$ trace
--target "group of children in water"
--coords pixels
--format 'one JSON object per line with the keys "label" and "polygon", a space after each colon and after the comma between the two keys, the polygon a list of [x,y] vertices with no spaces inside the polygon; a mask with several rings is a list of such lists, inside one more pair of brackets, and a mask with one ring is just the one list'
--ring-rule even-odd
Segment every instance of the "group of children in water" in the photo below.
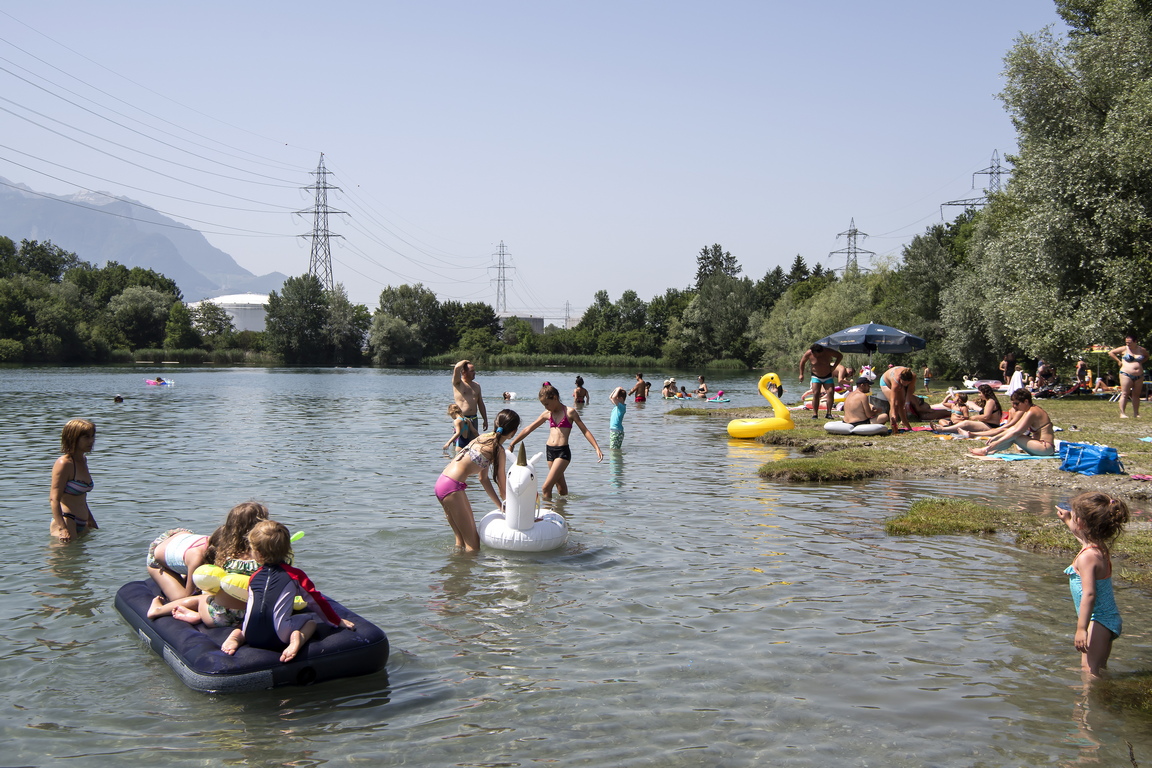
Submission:
{"label": "group of children in water", "polygon": [[[183,528],[166,530],[149,545],[146,570],[164,594],[155,598],[146,613],[151,620],[165,615],[190,624],[202,623],[208,627],[235,627],[221,646],[221,650],[231,656],[244,644],[279,652],[282,663],[294,659],[322,621],[330,626],[354,630],[355,624],[339,616],[302,570],[292,567],[291,535],[285,525],[269,519],[267,507],[257,502],[244,502],[231,509],[223,525],[208,537]],[[193,574],[204,564],[215,565],[227,573],[247,576],[247,598],[242,600],[222,589],[215,593],[198,593]],[[307,610],[295,612],[295,597],[303,598]]]}
{"label": "group of children in water", "polygon": [[[569,495],[565,472],[572,459],[569,437],[573,428],[578,429],[596,452],[598,462],[603,461],[603,452],[595,437],[584,423],[577,409],[563,404],[558,389],[546,380],[538,392],[538,399],[545,410],[522,430],[520,415],[510,408],[500,411],[493,424],[494,431],[468,439],[463,414],[455,402],[448,407],[448,416],[453,419],[454,434],[444,445],[445,450],[454,444],[457,451],[436,481],[435,492],[455,536],[455,545],[469,553],[480,550],[480,541],[471,504],[465,492],[468,476],[477,475],[487,495],[497,508],[502,508],[506,494],[505,442],[509,452],[547,421],[549,430],[546,446],[547,474],[542,487],[542,499],[552,501],[554,491],[563,496]],[[623,421],[626,393],[622,387],[616,387],[610,396],[613,407],[610,424],[610,449],[620,449],[623,444]],[[582,378],[577,377],[572,399],[581,404],[590,400]]]}
{"label": "group of children in water", "polygon": [[[231,656],[245,643],[280,652],[283,663],[293,660],[321,623],[354,631],[353,622],[340,618],[304,572],[292,566],[291,538],[285,525],[270,519],[265,505],[250,500],[233,507],[223,524],[208,537],[180,527],[166,531],[149,544],[146,569],[164,595],[156,597],[146,613],[151,620],[166,616],[192,624],[234,628],[220,648]],[[499,508],[505,496],[505,442],[511,449],[548,420],[548,474],[544,487],[545,500],[555,491],[569,492],[563,473],[571,459],[568,434],[577,427],[603,460],[603,452],[575,408],[563,405],[557,389],[546,381],[537,396],[545,410],[522,431],[518,413],[506,408],[496,416],[493,431],[474,437],[462,446],[436,481],[436,492],[456,537],[456,545],[469,552],[480,549],[473,512],[464,490],[468,476],[476,474],[491,500]],[[1066,571],[1077,616],[1074,645],[1081,654],[1083,670],[1096,677],[1106,665],[1113,642],[1123,630],[1112,587],[1111,545],[1129,520],[1129,509],[1123,501],[1098,491],[1077,495],[1068,506],[1057,506],[1058,515],[1082,546]],[[85,457],[94,447],[96,430],[93,422],[74,418],[61,433],[61,455],[54,464],[51,494],[51,535],[64,544],[96,526],[85,496],[95,487]],[[198,567],[207,563],[249,577],[247,601],[224,592],[199,594],[193,577]],[[616,433],[621,434],[626,392],[619,386],[612,391],[612,447],[617,447]],[[308,609],[297,613],[292,608],[297,595],[304,599]],[[455,439],[460,439],[462,428],[457,423]]]}

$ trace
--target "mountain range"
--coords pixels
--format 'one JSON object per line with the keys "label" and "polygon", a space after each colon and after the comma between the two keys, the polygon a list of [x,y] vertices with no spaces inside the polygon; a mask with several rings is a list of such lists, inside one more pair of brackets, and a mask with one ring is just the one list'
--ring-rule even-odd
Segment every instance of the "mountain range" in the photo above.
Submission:
{"label": "mountain range", "polygon": [[211,245],[199,231],[166,216],[143,204],[115,198],[105,193],[84,193],[60,196],[37,192],[26,186],[0,177],[0,234],[18,243],[24,239],[47,241],[76,254],[83,260],[100,267],[112,260],[128,267],[150,268],[174,280],[188,302],[229,294],[249,292],[263,294],[280,289],[287,275],[277,272],[257,276],[240,266],[230,255]]}

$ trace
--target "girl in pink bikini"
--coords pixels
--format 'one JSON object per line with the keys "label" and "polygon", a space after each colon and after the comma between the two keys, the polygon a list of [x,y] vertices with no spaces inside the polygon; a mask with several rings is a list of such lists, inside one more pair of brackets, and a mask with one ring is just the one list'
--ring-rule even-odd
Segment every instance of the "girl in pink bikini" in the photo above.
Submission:
{"label": "girl in pink bikini", "polygon": [[555,487],[561,495],[568,495],[568,490],[564,473],[571,460],[571,450],[569,444],[569,436],[572,428],[577,427],[596,451],[599,462],[603,460],[603,453],[595,438],[582,421],[576,409],[561,404],[558,390],[548,382],[545,382],[539,393],[539,400],[546,410],[534,421],[517,435],[509,444],[509,451],[547,420],[550,428],[546,449],[546,454],[549,471],[542,488],[542,498],[546,501],[552,500],[552,491]]}
{"label": "girl in pink bikini", "polygon": [[[481,547],[472,506],[464,491],[467,487],[466,479],[473,474],[478,475],[483,488],[496,507],[501,507],[505,491],[505,467],[504,442],[514,434],[520,425],[520,417],[514,410],[504,409],[497,416],[493,424],[494,431],[480,435],[463,448],[446,467],[435,484],[435,491],[455,536],[456,547],[461,547],[467,552],[477,552]],[[490,466],[499,489],[498,494],[486,472]]]}

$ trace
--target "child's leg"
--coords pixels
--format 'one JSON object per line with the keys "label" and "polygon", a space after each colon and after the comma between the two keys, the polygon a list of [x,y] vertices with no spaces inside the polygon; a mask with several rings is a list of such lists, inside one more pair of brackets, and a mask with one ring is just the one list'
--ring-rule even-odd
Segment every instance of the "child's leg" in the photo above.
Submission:
{"label": "child's leg", "polygon": [[1098,677],[1106,666],[1110,653],[1113,639],[1111,631],[1097,622],[1093,621],[1089,623],[1088,636],[1088,651],[1082,654],[1082,667],[1093,676]]}
{"label": "child's leg", "polygon": [[153,600],[146,614],[149,619],[153,619],[167,615],[173,615],[176,608],[195,608],[200,597],[196,596],[181,598],[165,603],[163,597],[157,596]]}
{"label": "child's leg", "polygon": [[480,547],[479,535],[476,526],[474,514],[466,494],[462,491],[456,491],[444,497],[441,503],[448,521],[455,535],[457,547],[462,547],[468,552],[479,551]]}
{"label": "child's leg", "polygon": [[299,630],[295,630],[291,634],[288,646],[283,652],[280,658],[281,662],[288,662],[295,658],[301,648],[313,634],[316,628],[316,623],[313,621],[309,621]]}
{"label": "child's leg", "polygon": [[562,495],[568,495],[568,490],[564,476],[564,472],[570,461],[566,459],[558,458],[548,462],[549,470],[547,477],[542,487],[542,496],[544,500],[551,500],[553,487]]}
{"label": "child's leg", "polygon": [[240,646],[244,644],[245,640],[243,632],[239,629],[235,629],[229,635],[221,647],[222,652],[228,655],[234,655]]}
{"label": "child's leg", "polygon": [[[200,596],[193,596],[175,600],[158,607],[155,600],[148,616],[152,617],[153,609],[158,610],[158,615],[169,615],[176,619],[193,623],[199,623],[199,610]],[[190,621],[189,616],[196,617]]]}

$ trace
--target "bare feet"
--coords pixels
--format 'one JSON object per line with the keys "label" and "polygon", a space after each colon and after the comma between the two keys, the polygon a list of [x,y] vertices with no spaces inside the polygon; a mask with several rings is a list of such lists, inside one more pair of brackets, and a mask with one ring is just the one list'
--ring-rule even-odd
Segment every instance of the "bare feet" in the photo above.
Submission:
{"label": "bare feet", "polygon": [[220,650],[227,655],[234,655],[241,644],[237,631],[233,631],[222,645]]}
{"label": "bare feet", "polygon": [[983,447],[981,448],[974,448],[969,451],[972,455],[979,456],[986,456],[988,453],[988,447]]}
{"label": "bare feet", "polygon": [[961,428],[957,428],[957,433],[963,438],[969,438],[972,436],[970,432],[965,430]]}
{"label": "bare feet", "polygon": [[301,631],[297,630],[292,632],[288,646],[281,654],[280,661],[285,663],[290,661],[295,658],[304,642],[304,637]]}
{"label": "bare feet", "polygon": [[173,618],[190,624],[196,624],[201,622],[201,617],[198,611],[193,611],[182,606],[174,606],[171,613]]}
{"label": "bare feet", "polygon": [[157,596],[152,601],[146,614],[148,619],[155,619],[170,612],[166,609],[163,597]]}

